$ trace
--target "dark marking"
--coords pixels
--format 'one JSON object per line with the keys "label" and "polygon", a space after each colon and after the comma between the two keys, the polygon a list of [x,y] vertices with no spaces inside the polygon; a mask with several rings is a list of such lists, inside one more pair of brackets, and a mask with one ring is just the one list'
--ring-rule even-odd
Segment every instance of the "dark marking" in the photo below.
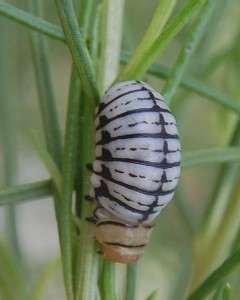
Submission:
{"label": "dark marking", "polygon": [[102,256],[105,254],[103,253],[102,249],[100,249],[97,251],[97,255],[98,254]]}
{"label": "dark marking", "polygon": [[161,177],[161,183],[166,183],[174,181],[171,179],[172,180],[167,179],[166,172],[167,171],[163,171],[163,173]]}
{"label": "dark marking", "polygon": [[114,132],[115,131],[121,128],[123,126],[121,125],[119,126],[114,128]]}
{"label": "dark marking", "polygon": [[131,177],[135,177],[133,178],[139,177],[137,175],[130,173],[127,174]]}
{"label": "dark marking", "polygon": [[109,168],[108,168],[103,164],[101,165],[102,169],[101,176],[105,178],[106,179],[112,179],[112,176],[110,171]]}
{"label": "dark marking", "polygon": [[[107,198],[111,201],[125,208],[125,209],[134,213],[136,213],[142,216],[142,221],[147,219],[150,213],[151,214],[152,214],[155,207],[158,206],[157,202],[155,200],[149,208],[148,210],[144,211],[134,208],[111,195],[108,189],[108,188],[107,184],[103,181],[101,179],[101,186],[95,189],[96,193],[97,200],[101,205],[101,203],[98,198],[102,197],[106,197]],[[154,207],[152,207],[153,205]]]}
{"label": "dark marking", "polygon": [[134,245],[130,245],[118,243],[106,242],[102,242],[108,245],[115,246],[117,246],[127,248],[142,248],[146,246],[148,244],[146,243],[147,244]]}
{"label": "dark marking", "polygon": [[128,101],[122,104],[123,105],[127,105],[131,103],[133,101],[131,100]]}
{"label": "dark marking", "polygon": [[90,201],[90,202],[94,200],[94,198],[89,195],[85,195],[84,198],[85,200]]}
{"label": "dark marking", "polygon": [[96,218],[93,216],[85,218],[85,220],[91,223],[96,224],[97,222]]}
{"label": "dark marking", "polygon": [[149,124],[149,123],[145,121],[140,121],[142,122],[131,123],[133,124],[128,124],[129,127],[134,127],[140,124]]}
{"label": "dark marking", "polygon": [[153,162],[140,160],[129,158],[115,158],[111,156],[106,156],[104,151],[103,156],[97,157],[96,156],[96,160],[102,161],[105,162],[122,162],[134,164],[139,165],[148,166],[161,169],[169,169],[171,168],[180,166],[180,162],[179,161],[173,162],[171,163],[166,161],[166,158],[165,158],[160,162]]}
{"label": "dark marking", "polygon": [[156,133],[139,133],[129,134],[113,137],[111,137],[109,132],[104,130],[101,132],[102,136],[101,140],[96,143],[96,145],[104,145],[117,140],[135,139],[143,138],[170,139],[178,139],[178,135],[174,134],[170,134],[166,133],[164,129],[160,132]]}
{"label": "dark marking", "polygon": [[127,228],[136,228],[140,225],[137,224],[123,223],[115,221],[109,220],[107,221],[103,221],[97,222],[96,227],[98,227],[108,225],[117,226]]}
{"label": "dark marking", "polygon": [[106,148],[102,148],[102,159],[100,160],[107,161],[112,161],[112,156],[111,152],[107,149]]}
{"label": "dark marking", "polygon": [[167,155],[169,152],[168,146],[168,142],[165,140],[163,143],[163,151],[164,155]]}
{"label": "dark marking", "polygon": [[117,169],[113,170],[118,173],[124,174],[124,172]]}
{"label": "dark marking", "polygon": [[[171,114],[171,112],[167,109],[162,109],[157,105],[152,106],[154,107],[146,108],[138,108],[130,110],[124,112],[114,116],[114,117],[108,119],[106,116],[107,115],[103,115],[99,116],[99,124],[96,129],[97,130],[101,129],[109,123],[117,119],[124,118],[124,117],[129,115],[142,113],[151,112],[156,112],[158,113],[163,112]],[[164,119],[164,124],[159,123],[162,125],[166,125]]]}
{"label": "dark marking", "polygon": [[86,166],[88,170],[93,172],[93,164],[91,163],[87,163],[87,165]]}
{"label": "dark marking", "polygon": [[[117,96],[110,101],[106,103],[100,102],[99,106],[98,107],[97,115],[101,113],[100,112],[104,109],[109,105],[118,99],[124,96],[129,95],[136,92],[141,91],[141,89],[137,89],[135,90],[131,90],[124,93],[122,93]],[[119,90],[121,90],[120,88]]]}

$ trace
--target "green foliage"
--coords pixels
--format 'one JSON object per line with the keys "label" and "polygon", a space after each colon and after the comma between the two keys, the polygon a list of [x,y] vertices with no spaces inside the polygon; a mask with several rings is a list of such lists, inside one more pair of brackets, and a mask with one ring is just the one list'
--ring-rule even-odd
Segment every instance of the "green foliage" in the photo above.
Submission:
{"label": "green foliage", "polygon": [[[238,283],[240,256],[239,248],[240,182],[240,111],[239,64],[239,53],[238,2],[198,0],[179,1],[171,0],[161,0],[154,6],[154,2],[114,0],[90,1],[55,0],[55,5],[39,0],[26,0],[22,9],[19,3],[15,5],[0,1],[0,27],[2,31],[0,38],[0,122],[3,169],[0,203],[6,219],[3,223],[7,233],[0,234],[0,299],[42,299],[60,268],[59,260],[50,257],[32,281],[28,282],[28,260],[18,228],[19,221],[17,215],[20,204],[48,197],[53,199],[60,249],[65,296],[67,300],[120,299],[130,300],[145,299],[198,300],[202,299],[229,300],[240,292]],[[92,204],[85,201],[84,196],[90,191],[89,172],[85,165],[94,160],[94,109],[101,95],[113,82],[139,78],[152,82],[160,92],[160,81],[163,87],[162,91],[177,118],[183,147],[182,160],[182,177],[172,205],[159,219],[160,225],[140,263],[122,267],[103,260],[97,253],[98,247],[93,235],[93,226],[84,220],[93,212]],[[21,147],[28,153],[27,135],[31,135],[35,156],[31,164],[35,164],[37,152],[50,179],[34,177],[32,181],[22,184],[25,170],[19,170],[17,159],[21,156]],[[23,96],[15,82],[20,73],[23,78],[30,65],[34,67],[38,105],[24,103]],[[7,37],[22,30],[20,47],[9,47],[14,43]],[[31,58],[16,64],[14,56],[22,58],[24,52],[31,53]],[[148,26],[142,30],[145,12],[153,15]],[[62,98],[62,80],[69,81],[68,93]],[[67,50],[60,63],[56,63],[54,55]],[[20,118],[27,124],[31,119],[31,126],[16,125]],[[22,147],[18,146],[17,136],[23,136]],[[71,71],[61,72],[65,66],[71,65]],[[137,42],[135,25],[141,40]],[[62,74],[56,76],[55,69]]]}

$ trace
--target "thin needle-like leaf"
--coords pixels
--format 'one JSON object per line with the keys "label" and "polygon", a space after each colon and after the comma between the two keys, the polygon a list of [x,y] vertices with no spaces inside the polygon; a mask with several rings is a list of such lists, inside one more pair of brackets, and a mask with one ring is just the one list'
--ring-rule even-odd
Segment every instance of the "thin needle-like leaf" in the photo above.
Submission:
{"label": "thin needle-like leaf", "polygon": [[[62,156],[62,145],[60,127],[58,117],[55,97],[50,73],[48,57],[47,52],[47,45],[44,39],[41,34],[33,32],[32,31],[30,37],[31,43],[35,74],[36,74],[36,82],[38,90],[38,95],[40,108],[43,124],[44,132],[46,139],[48,149],[55,161],[59,168],[61,168]],[[30,10],[38,14],[42,10],[38,2],[39,1],[30,1],[29,4]]]}
{"label": "thin needle-like leaf", "polygon": [[193,166],[206,164],[213,163],[223,163],[236,161],[240,161],[240,148],[238,147],[231,147],[227,148],[205,149],[192,151],[188,153],[188,152],[183,153],[182,162],[182,168],[186,168],[193,167]]}
{"label": "thin needle-like leaf", "polygon": [[175,16],[168,24],[163,31],[147,49],[142,52],[139,56],[138,60],[134,61],[135,62],[130,61],[124,70],[120,75],[117,80],[119,81],[136,78],[140,78],[148,69],[151,65],[156,57],[162,52],[169,42],[190,20],[197,11],[207,0],[190,0]]}
{"label": "thin needle-like leaf", "polygon": [[77,20],[75,15],[73,6],[71,0],[55,0],[56,5],[61,23],[64,31],[68,46],[72,55],[72,57],[79,75],[85,92],[88,96],[88,104],[90,108],[91,113],[93,114],[95,105],[98,103],[99,95],[95,79],[90,57],[83,39],[79,29]]}
{"label": "thin needle-like leaf", "polygon": [[64,42],[65,38],[63,33],[60,27],[33,15],[16,7],[5,2],[0,1],[0,14],[25,26],[29,28],[40,32],[50,37],[58,40]]}
{"label": "thin needle-like leaf", "polygon": [[50,196],[52,193],[52,185],[50,180],[44,180],[46,181],[42,181],[31,183],[26,184],[18,185],[3,189],[0,190],[0,206],[9,204],[13,204],[16,205],[21,203],[27,201],[42,199],[42,198]]}

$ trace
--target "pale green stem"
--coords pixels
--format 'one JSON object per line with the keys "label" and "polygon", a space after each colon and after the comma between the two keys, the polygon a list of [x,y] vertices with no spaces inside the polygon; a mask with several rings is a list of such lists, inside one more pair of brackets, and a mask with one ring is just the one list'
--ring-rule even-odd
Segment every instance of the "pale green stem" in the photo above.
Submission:
{"label": "pale green stem", "polygon": [[106,0],[103,2],[102,13],[102,19],[101,48],[102,48],[100,61],[100,65],[99,82],[101,94],[108,88],[116,77],[118,73],[119,69],[120,53],[121,49],[122,29],[123,25],[122,25],[124,5],[124,0]]}

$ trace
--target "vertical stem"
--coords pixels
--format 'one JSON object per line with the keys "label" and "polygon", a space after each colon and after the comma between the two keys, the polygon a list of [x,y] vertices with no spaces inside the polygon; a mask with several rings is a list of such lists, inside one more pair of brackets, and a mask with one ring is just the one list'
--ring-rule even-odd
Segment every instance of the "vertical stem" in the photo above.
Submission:
{"label": "vertical stem", "polygon": [[116,294],[115,289],[115,265],[112,263],[105,260],[103,263],[102,272],[100,280],[101,294],[101,299],[104,300],[113,300],[117,299],[115,297]]}
{"label": "vertical stem", "polygon": [[147,70],[153,62],[157,55],[159,55],[163,50],[169,43],[170,41],[190,20],[196,12],[207,0],[189,0],[186,4],[175,16],[167,25],[162,32],[146,50],[142,51],[137,60],[130,61],[125,68],[118,78],[118,80],[125,80],[134,78],[136,79],[141,77]]}
{"label": "vertical stem", "polygon": [[76,299],[80,300],[83,299],[93,300],[96,298],[98,261],[98,256],[93,233],[93,225],[86,221],[86,218],[92,215],[93,208],[92,204],[84,200],[84,195],[89,193],[90,186],[89,179],[85,180],[89,177],[89,172],[85,166],[88,162],[93,160],[94,144],[93,136],[92,132],[93,124],[92,120],[89,116],[89,111],[84,98],[82,100],[80,122],[80,130],[79,135],[80,139],[79,144],[80,154],[81,161],[78,162],[79,168],[78,173],[82,175],[80,179],[83,181],[75,184],[81,184],[82,188],[78,192],[78,187],[76,201],[80,203],[76,204],[81,207],[80,211],[78,213],[81,218],[80,236],[77,242],[77,251],[75,287],[76,293]]}
{"label": "vertical stem", "polygon": [[100,90],[101,94],[107,89],[116,77],[118,73],[119,67],[121,45],[122,31],[122,24],[124,5],[124,0],[106,0],[103,2],[102,15],[102,32],[101,37],[102,47],[100,62],[100,75],[99,73]]}
{"label": "vertical stem", "polygon": [[[76,68],[73,67],[72,73],[70,90],[75,89],[75,97],[78,97],[80,101],[80,110],[78,118],[78,134],[77,139],[78,143],[77,148],[77,171],[75,184],[76,196],[76,215],[81,220],[80,231],[80,235],[76,242],[75,253],[74,288],[75,294],[75,298],[80,300],[83,299],[93,300],[96,298],[97,288],[98,258],[93,231],[93,225],[86,221],[85,219],[91,215],[93,210],[92,204],[85,201],[84,196],[89,193],[90,185],[89,180],[85,180],[89,177],[89,172],[86,167],[87,163],[93,161],[94,153],[94,146],[93,121],[91,112],[89,110],[88,99],[82,88],[78,77]],[[90,19],[89,17],[92,10],[93,1],[83,0],[80,6],[80,11],[78,19],[79,26],[82,30],[83,38],[86,42],[88,34],[88,29],[90,25]]]}
{"label": "vertical stem", "polygon": [[[128,63],[125,70],[122,72],[126,73],[131,70],[132,66],[137,65],[138,65],[141,60],[142,55],[148,50],[149,46],[153,44],[155,40],[161,33],[176,3],[176,0],[161,0],[163,1],[159,1],[159,3],[156,9],[150,24],[145,34],[134,53],[131,59]],[[134,77],[132,78],[128,78],[130,79],[134,79]]]}
{"label": "vertical stem", "polygon": [[[31,41],[32,53],[33,57],[34,69],[36,76],[36,80],[38,92],[39,102],[44,131],[49,152],[52,156],[54,158],[55,162],[59,168],[61,167],[62,157],[62,141],[60,128],[57,111],[56,104],[49,67],[49,64],[47,52],[47,46],[45,38],[40,33],[31,32]],[[38,14],[42,15],[42,11],[41,2],[38,0],[29,0],[29,8],[34,14]]]}
{"label": "vertical stem", "polygon": [[[17,141],[15,121],[16,117],[15,113],[17,101],[14,104],[16,93],[14,94],[16,87],[14,81],[14,77],[15,61],[10,58],[15,55],[10,52],[17,47],[17,42],[16,37],[13,33],[12,27],[1,18],[0,23],[1,32],[0,37],[0,70],[1,68],[0,77],[0,134],[2,137],[3,164],[1,172],[3,173],[3,185],[9,187],[16,184],[18,175],[17,146]],[[19,243],[19,239],[17,230],[16,207],[9,205],[6,209],[6,222],[7,234],[12,252],[16,257],[17,267],[20,267],[23,275],[26,275],[26,270],[24,267],[22,254]],[[25,288],[24,286],[23,286],[23,293]],[[22,298],[20,294],[18,298]]]}
{"label": "vertical stem", "polygon": [[80,32],[78,25],[72,2],[71,0],[55,0],[56,5],[58,12],[59,18],[61,22],[69,49],[71,53],[72,57],[81,80],[82,86],[85,92],[88,96],[88,103],[90,107],[90,112],[93,113],[96,104],[99,98],[97,87],[91,62],[89,55],[81,33]]}
{"label": "vertical stem", "polygon": [[[122,35],[122,20],[123,16],[124,0],[104,0],[103,4],[102,13],[102,31],[100,69],[99,84],[101,94],[112,83],[116,76],[118,72],[119,65],[120,59],[121,41]],[[114,299],[115,295],[115,265],[105,260],[104,259],[101,278],[100,291],[104,300]]]}
{"label": "vertical stem", "polygon": [[127,267],[126,285],[125,294],[125,300],[134,300],[136,296],[136,286],[137,268],[137,263],[133,263],[135,264],[129,264]]}

